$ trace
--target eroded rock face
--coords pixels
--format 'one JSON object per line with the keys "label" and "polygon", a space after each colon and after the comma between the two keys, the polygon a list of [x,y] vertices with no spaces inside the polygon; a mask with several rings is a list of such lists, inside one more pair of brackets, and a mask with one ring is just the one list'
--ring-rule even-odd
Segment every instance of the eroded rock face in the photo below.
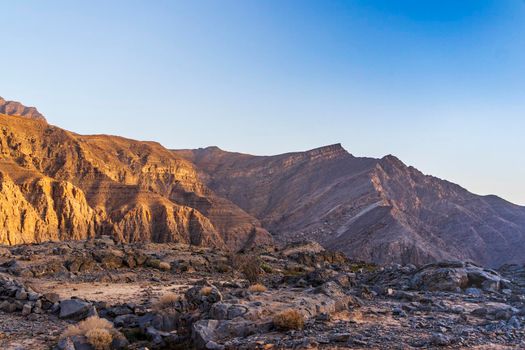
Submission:
{"label": "eroded rock face", "polygon": [[45,122],[46,121],[43,115],[34,107],[27,107],[18,102],[12,101],[7,101],[0,96],[0,114],[3,114],[28,118]]}
{"label": "eroded rock face", "polygon": [[197,166],[211,188],[259,219],[268,230],[279,240],[288,242],[305,239],[312,239],[331,249],[342,251],[352,258],[379,263],[397,263],[422,265],[429,262],[443,260],[470,260],[486,266],[498,267],[507,262],[524,263],[522,252],[525,248],[525,208],[514,205],[494,196],[477,196],[454,184],[423,174],[415,168],[407,166],[394,156],[387,156],[381,159],[354,157],[337,144],[308,151],[261,157],[222,151],[214,146],[205,149],[173,151]]}
{"label": "eroded rock face", "polygon": [[179,242],[237,250],[247,246],[271,244],[272,238],[257,220],[226,199],[219,197],[200,180],[193,165],[154,142],[142,142],[111,136],[80,136],[47,124],[36,110],[0,98],[0,244],[18,244],[52,240],[83,239],[108,233],[121,241],[130,242],[152,241],[157,242]]}

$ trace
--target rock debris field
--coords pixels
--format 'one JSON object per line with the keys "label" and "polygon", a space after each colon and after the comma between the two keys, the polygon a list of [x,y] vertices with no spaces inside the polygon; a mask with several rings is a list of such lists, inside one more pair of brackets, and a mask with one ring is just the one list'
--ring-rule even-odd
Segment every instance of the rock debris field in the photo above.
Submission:
{"label": "rock debris field", "polygon": [[525,268],[517,265],[506,265],[497,270],[486,269],[468,262],[444,261],[421,266],[407,265],[379,266],[351,260],[340,253],[326,251],[314,242],[297,243],[280,248],[262,248],[234,254],[212,249],[178,244],[120,244],[104,236],[95,240],[58,242],[0,248],[0,349],[58,349],[63,350],[150,349],[525,349]]}

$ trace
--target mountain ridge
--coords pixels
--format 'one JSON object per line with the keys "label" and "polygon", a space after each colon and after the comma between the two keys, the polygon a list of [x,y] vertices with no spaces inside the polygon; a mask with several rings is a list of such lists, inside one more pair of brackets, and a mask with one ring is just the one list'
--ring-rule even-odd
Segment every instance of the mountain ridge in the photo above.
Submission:
{"label": "mountain ridge", "polygon": [[336,144],[303,152],[295,152],[272,156],[251,156],[223,151],[215,147],[177,153],[196,164],[205,182],[219,194],[228,198],[251,214],[260,219],[262,223],[277,239],[285,242],[307,238],[316,240],[331,249],[340,249],[352,257],[380,263],[398,262],[419,264],[441,259],[466,259],[494,266],[511,261],[523,263],[518,247],[525,248],[525,208],[506,201],[496,196],[479,196],[454,183],[431,176],[403,163],[399,158],[389,155],[379,158],[355,157]]}
{"label": "mountain ridge", "polygon": [[5,111],[14,115],[0,114],[0,243],[15,244],[53,240],[84,239],[109,233],[122,242],[180,242],[232,250],[243,250],[250,246],[302,240],[316,240],[328,248],[340,250],[353,258],[380,263],[409,263],[420,264],[443,259],[469,260],[492,266],[511,262],[524,263],[521,252],[525,247],[525,207],[516,205],[494,195],[479,196],[454,183],[425,174],[392,155],[376,158],[353,156],[338,143],[300,152],[292,152],[271,156],[259,156],[225,151],[215,146],[191,150],[168,150],[156,141],[139,141],[112,135],[80,135],[49,124],[41,114],[16,102],[1,100]]}

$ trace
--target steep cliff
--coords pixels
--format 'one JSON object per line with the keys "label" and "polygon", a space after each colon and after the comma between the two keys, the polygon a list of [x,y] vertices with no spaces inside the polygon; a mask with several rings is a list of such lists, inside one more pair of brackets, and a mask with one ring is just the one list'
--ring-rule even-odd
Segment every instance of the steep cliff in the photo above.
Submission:
{"label": "steep cliff", "polygon": [[[261,228],[260,222],[229,201],[216,195],[199,180],[194,166],[189,162],[176,156],[157,143],[136,141],[114,136],[99,135],[93,136],[81,136],[50,125],[42,118],[27,113],[19,116],[0,114],[0,180],[1,192],[0,243],[14,244],[53,240],[86,238],[101,234],[111,234],[123,241],[140,241],[149,240],[160,242],[178,241],[230,249],[241,249],[249,242],[268,245],[272,240],[267,231]],[[22,106],[15,111],[24,111]],[[255,241],[253,231],[257,232]]]}
{"label": "steep cliff", "polygon": [[202,171],[202,177],[215,192],[228,198],[254,216],[279,240],[286,241],[313,239],[330,248],[342,250],[351,257],[382,263],[394,262],[411,263],[423,263],[440,259],[467,259],[494,266],[509,262],[524,263],[523,250],[525,246],[525,208],[514,205],[494,196],[477,196],[455,184],[425,175],[390,155],[380,159],[354,157],[337,144],[308,151],[265,157],[226,152],[214,147],[204,149],[173,151],[178,155],[192,161]]}

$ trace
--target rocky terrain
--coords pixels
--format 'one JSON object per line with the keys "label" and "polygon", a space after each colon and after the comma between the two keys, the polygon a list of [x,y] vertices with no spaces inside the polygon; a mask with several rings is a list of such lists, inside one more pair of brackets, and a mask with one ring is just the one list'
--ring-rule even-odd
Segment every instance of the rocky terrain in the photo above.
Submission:
{"label": "rocky terrain", "polygon": [[304,152],[262,157],[226,152],[214,147],[205,149],[172,151],[154,142],[142,142],[109,135],[79,135],[50,125],[35,108],[0,99],[0,349],[108,350],[117,349],[397,349],[525,349],[525,270],[522,251],[525,247],[525,209],[493,196],[479,197],[454,184],[425,175],[390,155],[381,159],[353,157],[338,144]]}
{"label": "rocky terrain", "polygon": [[421,266],[392,264],[381,266],[349,260],[344,254],[327,251],[315,242],[295,243],[282,248],[258,248],[242,254],[231,254],[212,248],[197,247],[180,243],[118,243],[106,235],[96,239],[0,247],[0,349],[59,349],[63,350],[132,349],[465,349],[516,349],[525,347],[525,267],[507,264],[497,271],[460,261],[443,261]]}
{"label": "rocky terrain", "polygon": [[262,225],[279,241],[289,242],[307,238],[318,241],[325,247],[341,250],[351,257],[378,263],[408,263],[419,264],[446,259],[470,260],[486,266],[498,267],[505,263],[524,263],[525,235],[525,208],[507,202],[495,196],[480,196],[472,194],[458,185],[423,174],[415,168],[407,166],[393,155],[378,159],[354,157],[338,144],[308,151],[271,156],[257,156],[223,151],[216,147],[202,149],[173,151],[196,165],[204,182],[219,195],[227,198],[261,221]]}
{"label": "rocky terrain", "polygon": [[28,108],[14,102],[5,102],[2,98],[0,107],[0,243],[12,245],[53,240],[84,239],[107,233],[123,241],[181,242],[237,250],[252,244],[271,244],[272,238],[261,226],[259,221],[229,201],[217,195],[198,179],[195,167],[155,142],[141,142],[107,135],[81,136],[48,124],[34,108]]}

